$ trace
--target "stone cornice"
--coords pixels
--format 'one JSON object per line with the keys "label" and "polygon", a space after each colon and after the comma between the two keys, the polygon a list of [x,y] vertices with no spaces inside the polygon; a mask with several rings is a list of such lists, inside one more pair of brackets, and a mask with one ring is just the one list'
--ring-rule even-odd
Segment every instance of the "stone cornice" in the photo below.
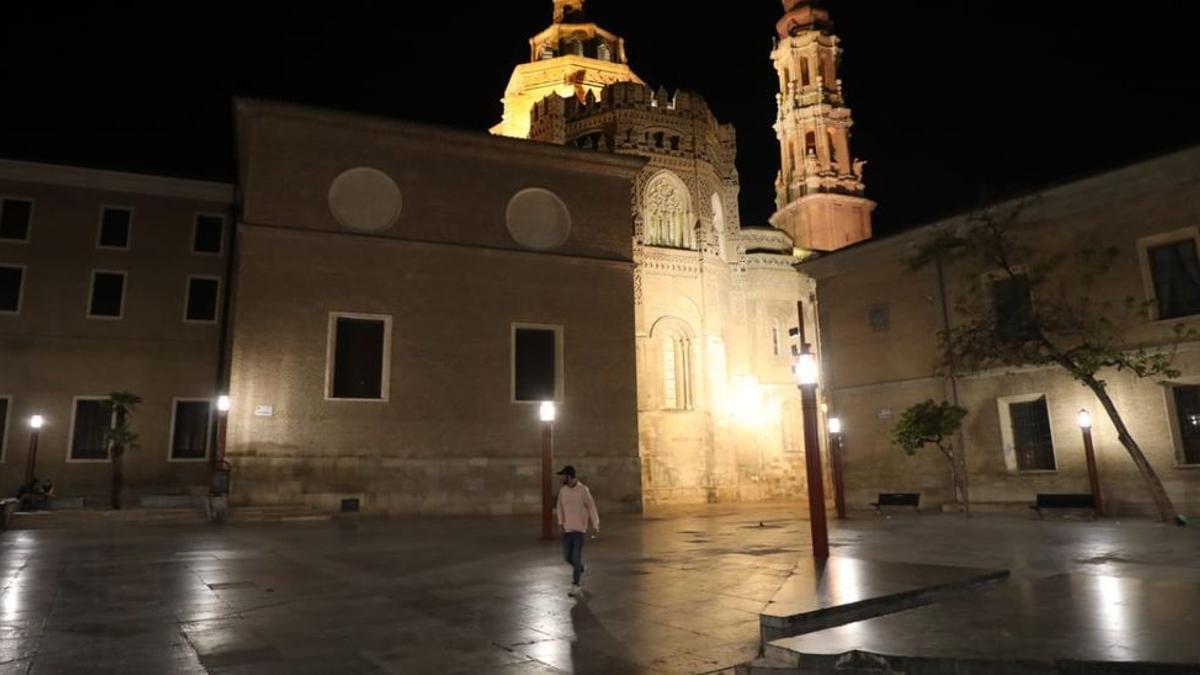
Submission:
{"label": "stone cornice", "polygon": [[6,180],[54,185],[110,192],[150,195],[231,204],[234,199],[234,186],[229,184],[146,174],[140,174],[94,169],[84,167],[0,159],[0,180]]}

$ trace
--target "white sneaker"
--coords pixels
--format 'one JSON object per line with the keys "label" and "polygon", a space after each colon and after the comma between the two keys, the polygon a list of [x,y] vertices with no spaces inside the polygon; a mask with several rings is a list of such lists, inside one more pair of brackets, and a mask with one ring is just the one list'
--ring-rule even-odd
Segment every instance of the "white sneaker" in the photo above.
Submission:
{"label": "white sneaker", "polygon": [[571,597],[582,597],[582,590],[580,586],[576,585],[572,585],[571,589],[567,594]]}

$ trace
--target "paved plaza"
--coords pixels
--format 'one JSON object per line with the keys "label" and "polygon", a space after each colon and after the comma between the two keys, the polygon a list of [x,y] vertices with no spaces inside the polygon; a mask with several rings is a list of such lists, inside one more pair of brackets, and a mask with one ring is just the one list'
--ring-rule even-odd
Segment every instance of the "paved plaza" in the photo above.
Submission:
{"label": "paved plaza", "polygon": [[[760,615],[809,552],[802,506],[701,508],[636,516],[605,514],[603,534],[585,545],[587,597],[579,603],[566,595],[571,580],[557,543],[539,542],[537,518],[449,519],[347,519],[279,524],[166,526],[123,524],[87,528],[12,530],[0,534],[0,675],[39,673],[705,673],[754,660],[760,650]],[[885,518],[864,514],[832,525],[833,555],[882,563],[913,563],[1010,570],[1010,579],[990,584],[982,593],[997,593],[1003,584],[1034,585],[1061,574],[1122,577],[1135,589],[1139,579],[1165,581],[1194,590],[1200,582],[1200,531],[1135,520],[1089,521],[903,514]]]}

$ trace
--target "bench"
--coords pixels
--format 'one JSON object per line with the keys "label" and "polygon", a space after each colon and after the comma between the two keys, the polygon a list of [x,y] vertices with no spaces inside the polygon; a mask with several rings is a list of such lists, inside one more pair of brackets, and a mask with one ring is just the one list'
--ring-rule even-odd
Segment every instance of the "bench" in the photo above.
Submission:
{"label": "bench", "polygon": [[1037,512],[1039,519],[1043,518],[1042,509],[1088,509],[1094,512],[1095,502],[1092,494],[1055,494],[1039,493],[1036,497],[1036,503],[1029,507]]}
{"label": "bench", "polygon": [[0,500],[0,531],[7,529],[8,524],[12,515],[17,509],[19,505],[19,500],[12,498],[4,498]]}
{"label": "bench", "polygon": [[877,514],[880,514],[883,506],[911,506],[919,515],[919,509],[920,493],[878,493],[877,502],[871,503],[875,508]]}

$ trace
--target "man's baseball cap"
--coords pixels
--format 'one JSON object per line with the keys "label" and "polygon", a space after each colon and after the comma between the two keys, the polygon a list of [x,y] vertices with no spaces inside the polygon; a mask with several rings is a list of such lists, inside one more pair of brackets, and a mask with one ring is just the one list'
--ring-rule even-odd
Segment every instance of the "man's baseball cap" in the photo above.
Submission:
{"label": "man's baseball cap", "polygon": [[558,472],[557,475],[564,475],[572,477],[576,476],[575,468],[571,465],[566,465],[563,469]]}

